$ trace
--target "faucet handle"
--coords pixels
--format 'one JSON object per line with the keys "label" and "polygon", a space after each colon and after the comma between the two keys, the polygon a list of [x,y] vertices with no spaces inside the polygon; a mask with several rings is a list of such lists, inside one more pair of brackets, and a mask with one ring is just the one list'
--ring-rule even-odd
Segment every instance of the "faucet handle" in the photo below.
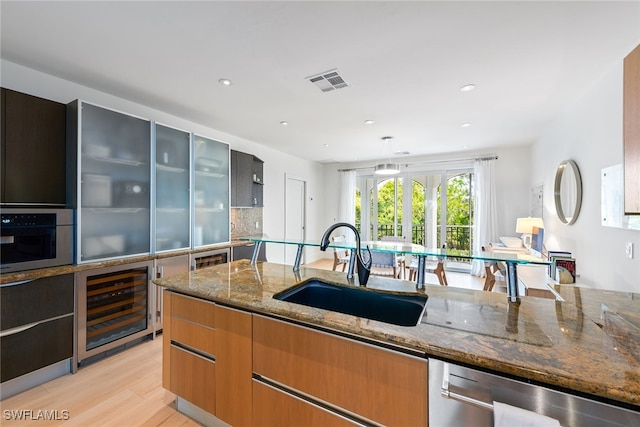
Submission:
{"label": "faucet handle", "polygon": [[369,245],[366,246],[366,250],[368,253],[368,257],[367,262],[364,262],[364,260],[362,260],[364,266],[368,269],[370,269],[372,264],[372,257]]}

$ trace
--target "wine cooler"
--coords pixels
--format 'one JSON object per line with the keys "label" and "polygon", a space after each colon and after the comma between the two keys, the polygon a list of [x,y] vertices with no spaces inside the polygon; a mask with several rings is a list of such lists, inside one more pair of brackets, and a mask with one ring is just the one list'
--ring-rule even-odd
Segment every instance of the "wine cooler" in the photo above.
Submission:
{"label": "wine cooler", "polygon": [[191,271],[196,270],[210,266],[221,264],[228,263],[230,259],[230,249],[220,249],[207,251],[203,252],[193,253],[190,255],[190,259]]}
{"label": "wine cooler", "polygon": [[151,262],[140,262],[85,271],[76,273],[78,288],[78,363],[88,358],[108,351],[153,333],[152,310],[151,306],[153,301],[150,297]]}

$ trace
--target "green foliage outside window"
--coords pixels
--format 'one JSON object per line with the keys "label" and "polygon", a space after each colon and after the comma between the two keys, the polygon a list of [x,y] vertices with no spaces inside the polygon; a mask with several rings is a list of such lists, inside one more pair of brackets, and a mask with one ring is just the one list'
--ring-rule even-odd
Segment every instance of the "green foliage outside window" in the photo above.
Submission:
{"label": "green foliage outside window", "polygon": [[[465,173],[448,178],[447,191],[447,248],[454,250],[458,249],[467,253],[471,246],[471,231],[473,208],[472,174]],[[378,187],[378,218],[379,238],[384,235],[393,235],[394,214],[397,212],[398,217],[397,221],[398,227],[396,235],[410,234],[402,232],[403,179],[398,179],[398,195],[395,194],[394,183],[394,177],[380,183]],[[422,244],[425,214],[425,201],[424,186],[419,182],[412,179],[412,230],[411,234],[419,234],[413,237],[414,242]],[[362,196],[360,189],[356,189],[356,221],[358,226],[360,225]],[[438,193],[437,206],[437,221],[440,225],[440,193]],[[368,195],[371,206],[375,199],[375,195],[373,191]],[[375,222],[373,216],[373,209],[369,212],[371,224]],[[396,199],[398,202],[397,211],[393,210]]]}

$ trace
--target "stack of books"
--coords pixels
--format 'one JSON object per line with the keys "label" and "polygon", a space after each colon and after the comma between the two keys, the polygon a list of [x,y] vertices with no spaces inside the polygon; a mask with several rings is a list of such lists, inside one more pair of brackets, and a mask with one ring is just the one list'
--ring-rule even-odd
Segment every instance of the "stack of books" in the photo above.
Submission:
{"label": "stack of books", "polygon": [[576,273],[576,265],[575,260],[572,256],[571,252],[559,251],[548,251],[548,259],[551,263],[549,267],[549,276],[559,283],[575,283]]}

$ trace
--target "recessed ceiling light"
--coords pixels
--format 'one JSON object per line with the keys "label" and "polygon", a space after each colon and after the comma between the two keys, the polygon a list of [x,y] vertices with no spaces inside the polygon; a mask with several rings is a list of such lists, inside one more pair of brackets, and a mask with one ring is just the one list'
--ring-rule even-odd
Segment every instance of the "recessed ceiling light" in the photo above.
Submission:
{"label": "recessed ceiling light", "polygon": [[373,124],[376,122],[373,120],[366,120],[365,119],[364,124],[369,125]]}
{"label": "recessed ceiling light", "polygon": [[225,86],[229,86],[232,85],[232,81],[228,79],[224,78],[220,78],[222,79],[219,79],[219,83]]}
{"label": "recessed ceiling light", "polygon": [[460,91],[464,92],[468,92],[473,90],[476,88],[475,84],[469,84],[462,86],[460,89]]}
{"label": "recessed ceiling light", "polygon": [[464,127],[469,127],[473,124],[472,123],[466,122],[467,123],[463,123],[462,122],[461,127],[466,128]]}
{"label": "recessed ceiling light", "polygon": [[284,126],[287,126],[289,123],[286,121],[281,121],[280,124]]}
{"label": "recessed ceiling light", "polygon": [[324,144],[324,147],[329,147],[329,144]]}

